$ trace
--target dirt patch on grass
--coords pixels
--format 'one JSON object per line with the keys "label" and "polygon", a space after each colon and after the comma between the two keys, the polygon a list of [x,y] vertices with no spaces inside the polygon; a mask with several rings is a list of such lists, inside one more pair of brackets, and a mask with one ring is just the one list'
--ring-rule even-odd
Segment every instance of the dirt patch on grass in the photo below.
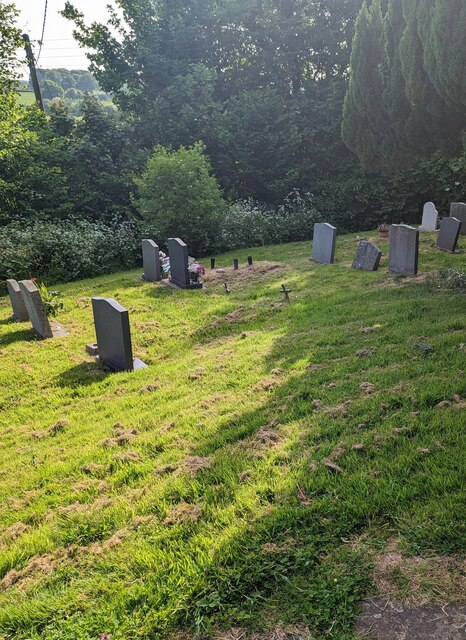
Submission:
{"label": "dirt patch on grass", "polygon": [[192,456],[188,456],[183,460],[182,467],[189,475],[194,476],[200,471],[206,469],[210,468],[212,464],[212,460],[208,457]]}
{"label": "dirt patch on grass", "polygon": [[11,542],[30,530],[31,527],[22,522],[16,522],[6,529],[0,536],[0,540],[3,540]]}
{"label": "dirt patch on grass", "polygon": [[191,504],[183,502],[174,506],[163,522],[165,525],[172,526],[179,524],[197,523],[202,514],[202,507],[198,504]]}
{"label": "dirt patch on grass", "polygon": [[10,569],[0,582],[0,591],[3,591],[20,582],[23,583],[26,579],[41,575],[48,575],[52,573],[58,565],[68,558],[75,554],[76,547],[70,547],[66,549],[62,548],[52,553],[40,556],[33,557],[22,570]]}
{"label": "dirt patch on grass", "polygon": [[203,278],[204,284],[213,284],[218,283],[223,284],[224,281],[235,283],[246,283],[261,280],[264,276],[272,274],[280,274],[288,269],[287,265],[280,263],[265,261],[255,262],[252,266],[244,266],[235,271],[232,266],[223,268],[223,273],[217,273],[216,270],[208,270]]}
{"label": "dirt patch on grass", "polygon": [[241,628],[234,628],[224,631],[216,631],[213,636],[214,640],[313,640],[314,637],[311,633],[308,627],[298,625],[289,626],[285,626],[280,623],[274,627],[263,632],[250,633],[246,630]]}

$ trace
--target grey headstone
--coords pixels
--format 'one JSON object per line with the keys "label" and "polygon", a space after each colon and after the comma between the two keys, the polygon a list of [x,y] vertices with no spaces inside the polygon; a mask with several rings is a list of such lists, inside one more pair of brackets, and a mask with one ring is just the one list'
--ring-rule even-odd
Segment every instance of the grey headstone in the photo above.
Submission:
{"label": "grey headstone", "polygon": [[454,217],[462,222],[462,226],[460,231],[460,235],[466,235],[466,203],[451,203],[450,208],[450,217]]}
{"label": "grey headstone", "polygon": [[460,233],[461,225],[462,225],[461,221],[453,217],[446,217],[441,220],[439,235],[438,233],[436,246],[440,249],[451,252],[455,251]]}
{"label": "grey headstone", "polygon": [[419,232],[419,230],[407,225],[399,224],[390,225],[389,238],[389,258],[388,271],[405,275],[416,275],[418,271]]}
{"label": "grey headstone", "polygon": [[328,223],[316,223],[314,226],[314,230],[312,248],[312,260],[321,263],[334,263],[334,258],[336,239],[336,228]]}
{"label": "grey headstone", "polygon": [[35,285],[31,280],[26,280],[18,282],[23,299],[25,305],[34,330],[41,338],[50,338],[54,336],[48,319],[43,304],[39,291]]}
{"label": "grey headstone", "polygon": [[168,238],[168,249],[170,260],[170,282],[177,287],[184,289],[202,288],[202,284],[191,282],[188,270],[188,247],[183,241],[178,238]]}
{"label": "grey headstone", "polygon": [[382,255],[382,251],[374,244],[365,240],[363,240],[358,243],[357,251],[351,268],[369,271],[374,271],[378,269]]}
{"label": "grey headstone", "polygon": [[99,359],[105,367],[114,371],[129,371],[146,367],[142,361],[133,358],[128,311],[112,298],[92,297],[92,304],[96,337],[98,347]]}
{"label": "grey headstone", "polygon": [[153,240],[147,239],[143,239],[142,242],[143,266],[144,272],[144,279],[151,282],[157,282],[162,279],[160,262],[159,249],[158,245]]}
{"label": "grey headstone", "polygon": [[428,232],[432,232],[437,230],[438,224],[438,212],[433,202],[427,202],[424,206],[421,227],[418,229],[421,231]]}
{"label": "grey headstone", "polygon": [[25,322],[29,321],[29,315],[23,299],[19,285],[17,281],[13,279],[7,279],[6,282],[9,295],[15,319],[20,322]]}

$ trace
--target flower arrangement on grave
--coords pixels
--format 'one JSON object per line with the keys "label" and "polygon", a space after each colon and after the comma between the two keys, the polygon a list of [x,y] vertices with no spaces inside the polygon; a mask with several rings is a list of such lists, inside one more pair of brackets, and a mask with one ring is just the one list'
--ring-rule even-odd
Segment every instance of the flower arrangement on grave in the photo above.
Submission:
{"label": "flower arrangement on grave", "polygon": [[382,223],[378,225],[379,236],[383,238],[389,237],[388,236],[388,235],[390,227],[387,223]]}
{"label": "flower arrangement on grave", "polygon": [[160,251],[159,252],[159,256],[162,274],[167,275],[170,271],[170,258],[164,252]]}
{"label": "flower arrangement on grave", "polygon": [[194,262],[193,262],[189,264],[188,269],[189,275],[191,282],[195,283],[199,282],[200,278],[204,275],[205,275],[205,269],[201,264]]}
{"label": "flower arrangement on grave", "polygon": [[60,292],[56,290],[50,292],[44,282],[38,282],[37,278],[32,278],[32,282],[34,282],[38,288],[45,311],[47,316],[56,317],[59,311],[65,310],[65,306]]}

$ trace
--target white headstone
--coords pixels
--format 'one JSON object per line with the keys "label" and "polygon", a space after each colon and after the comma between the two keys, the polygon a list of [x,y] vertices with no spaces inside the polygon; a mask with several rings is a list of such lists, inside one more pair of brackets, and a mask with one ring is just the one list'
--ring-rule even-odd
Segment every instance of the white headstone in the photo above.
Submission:
{"label": "white headstone", "polygon": [[437,210],[433,202],[427,202],[424,206],[423,211],[422,222],[421,227],[418,229],[423,232],[432,232],[437,230],[438,224],[438,219],[439,215]]}

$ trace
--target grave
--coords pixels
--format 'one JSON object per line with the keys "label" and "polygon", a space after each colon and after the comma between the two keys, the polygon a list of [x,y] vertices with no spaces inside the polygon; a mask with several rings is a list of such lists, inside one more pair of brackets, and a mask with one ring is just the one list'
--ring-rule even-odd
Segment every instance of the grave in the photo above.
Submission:
{"label": "grave", "polygon": [[405,275],[416,275],[418,271],[419,232],[419,230],[407,225],[401,224],[395,224],[390,226],[389,237],[389,248],[388,271]]}
{"label": "grave", "polygon": [[143,239],[142,242],[143,266],[144,271],[143,276],[144,280],[151,282],[158,282],[162,279],[160,262],[159,247],[153,240],[147,239]]}
{"label": "grave", "polygon": [[419,231],[424,232],[433,232],[437,230],[438,224],[438,212],[433,202],[427,202],[424,206],[421,226],[419,227]]}
{"label": "grave", "polygon": [[455,251],[460,233],[462,222],[454,217],[444,217],[441,222],[439,233],[437,239],[436,245],[439,249],[453,253]]}
{"label": "grave", "polygon": [[170,260],[170,285],[183,289],[199,289],[203,287],[202,283],[191,281],[188,269],[188,247],[183,241],[178,238],[168,238],[168,248]]}
{"label": "grave", "polygon": [[358,244],[358,246],[355,257],[352,264],[352,268],[361,270],[374,271],[378,269],[382,255],[382,251],[374,244],[365,240],[361,240]]}
{"label": "grave", "polygon": [[130,328],[128,311],[113,298],[92,297],[92,304],[99,360],[105,367],[113,371],[130,371],[145,368],[146,364],[137,358],[133,358]]}
{"label": "grave", "polygon": [[451,203],[450,208],[450,217],[454,217],[462,222],[462,226],[460,231],[460,235],[466,235],[466,203]]}
{"label": "grave", "polygon": [[316,262],[329,264],[334,262],[334,257],[336,241],[336,228],[328,223],[316,223],[314,226],[314,230],[312,248],[312,259]]}
{"label": "grave", "polygon": [[46,314],[39,290],[31,280],[23,280],[18,283],[19,285],[22,297],[33,328],[39,337],[44,338],[49,338],[53,337],[53,332]]}
{"label": "grave", "polygon": [[6,282],[9,295],[13,311],[14,318],[19,322],[25,322],[29,321],[29,315],[23,299],[19,285],[17,281],[13,279],[7,279]]}

